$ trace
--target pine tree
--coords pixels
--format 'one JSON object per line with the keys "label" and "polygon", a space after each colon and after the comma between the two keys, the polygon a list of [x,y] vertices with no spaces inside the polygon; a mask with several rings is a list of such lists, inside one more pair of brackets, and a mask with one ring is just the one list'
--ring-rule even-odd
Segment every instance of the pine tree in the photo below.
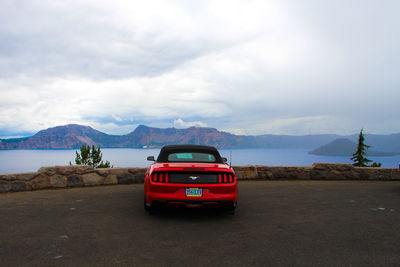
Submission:
{"label": "pine tree", "polygon": [[79,154],[77,150],[76,153],[75,164],[80,165],[82,164],[92,166],[95,168],[112,168],[109,161],[103,162],[102,157],[102,153],[100,147],[100,145],[97,149],[93,144],[91,148],[89,145],[87,145],[87,147],[84,143],[80,148],[80,152]]}
{"label": "pine tree", "polygon": [[110,168],[110,162],[108,161],[106,161],[106,163],[103,162],[102,157],[102,153],[100,149],[100,146],[96,149],[94,145],[92,147],[92,152],[91,156],[92,160],[92,166],[95,168]]}
{"label": "pine tree", "polygon": [[84,143],[80,148],[80,152],[79,154],[76,150],[76,154],[75,163],[78,165],[82,164],[85,165],[92,165],[91,160],[91,153],[89,144],[87,147]]}
{"label": "pine tree", "polygon": [[357,151],[354,153],[352,158],[350,159],[354,162],[353,164],[354,166],[363,167],[367,167],[367,163],[371,162],[373,162],[365,157],[366,153],[366,150],[371,147],[370,146],[365,144],[365,138],[363,133],[363,129],[361,129],[358,139],[358,144]]}

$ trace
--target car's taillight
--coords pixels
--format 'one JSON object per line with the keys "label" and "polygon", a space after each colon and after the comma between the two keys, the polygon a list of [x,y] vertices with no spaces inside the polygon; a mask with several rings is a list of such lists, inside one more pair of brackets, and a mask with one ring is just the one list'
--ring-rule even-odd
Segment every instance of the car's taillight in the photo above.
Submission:
{"label": "car's taillight", "polygon": [[157,173],[153,173],[151,179],[153,182],[168,183],[168,173],[164,172],[155,172]]}
{"label": "car's taillight", "polygon": [[[235,182],[235,178],[234,174],[225,172],[220,172],[222,173],[217,173],[217,180],[215,180],[211,182],[210,180],[210,183],[218,183],[220,184],[233,183]],[[151,180],[152,182],[163,183],[170,183],[169,174],[168,172],[156,172],[151,175]],[[195,174],[201,176],[201,174],[199,173]],[[176,181],[172,181],[171,183],[176,183]],[[187,184],[190,180],[187,183],[186,181]]]}
{"label": "car's taillight", "polygon": [[235,178],[233,174],[229,173],[219,173],[218,176],[218,183],[233,183],[235,180]]}

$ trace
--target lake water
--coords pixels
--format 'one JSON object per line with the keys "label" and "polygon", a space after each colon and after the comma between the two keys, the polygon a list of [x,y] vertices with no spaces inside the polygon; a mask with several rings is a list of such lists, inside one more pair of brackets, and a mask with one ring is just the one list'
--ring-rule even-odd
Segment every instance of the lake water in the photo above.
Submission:
{"label": "lake water", "polygon": [[[347,163],[351,163],[348,157],[317,156],[308,154],[309,150],[301,149],[239,149],[225,150],[223,149],[219,151],[223,157],[230,158],[230,152],[232,152],[232,165],[257,165],[280,166],[310,166],[316,162]],[[36,171],[43,166],[68,165],[70,161],[74,164],[75,154],[75,150],[0,150],[0,173],[5,173],[28,172]],[[146,160],[147,156],[158,156],[159,149],[102,149],[103,153],[103,160],[109,160],[114,167],[144,167],[149,166],[151,162]],[[391,157],[368,157],[372,160],[382,163],[382,167],[393,167],[398,168],[400,160],[400,155]]]}

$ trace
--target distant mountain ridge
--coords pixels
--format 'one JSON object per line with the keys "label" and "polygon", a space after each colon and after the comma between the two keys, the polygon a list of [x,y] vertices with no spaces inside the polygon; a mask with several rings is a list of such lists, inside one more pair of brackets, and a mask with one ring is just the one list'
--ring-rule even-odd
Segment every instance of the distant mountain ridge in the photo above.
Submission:
{"label": "distant mountain ridge", "polygon": [[[314,149],[333,141],[341,136],[332,134],[310,135],[300,136],[278,135],[262,135],[254,136],[236,135],[218,130],[214,128],[200,127],[192,127],[184,129],[168,128],[157,128],[140,125],[133,131],[125,135],[110,135],[89,127],[75,124],[70,124],[63,126],[59,126],[40,131],[34,135],[30,137],[7,139],[0,139],[0,149],[74,149],[79,148],[82,144],[93,145],[99,145],[104,148],[130,148],[153,147],[159,147],[170,144],[197,144],[214,146],[218,148],[285,148]],[[366,135],[367,144],[374,146],[377,150],[386,151],[400,151],[400,134],[392,135]],[[357,139],[356,135],[346,137],[350,139]]]}
{"label": "distant mountain ridge", "polygon": [[[329,143],[309,152],[309,154],[319,155],[326,156],[352,156],[356,152],[357,148],[357,143],[354,142],[346,138],[338,138]],[[386,156],[392,156],[396,155],[400,153],[392,152],[386,152],[376,151],[371,148],[367,150],[367,156],[373,156],[377,157]]]}

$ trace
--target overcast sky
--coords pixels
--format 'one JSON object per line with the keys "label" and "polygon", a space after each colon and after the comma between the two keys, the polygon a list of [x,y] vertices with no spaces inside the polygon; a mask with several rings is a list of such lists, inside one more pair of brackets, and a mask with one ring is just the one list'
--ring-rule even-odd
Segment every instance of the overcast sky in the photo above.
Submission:
{"label": "overcast sky", "polygon": [[54,126],[76,123],[90,126],[110,134],[127,134],[140,124],[162,128],[171,127],[183,128],[195,125],[211,127],[238,134],[289,134],[294,135],[328,133],[347,134],[357,133],[363,126],[366,132],[384,134],[400,132],[400,1],[352,0],[321,1],[317,0],[229,1],[120,1],[78,0],[64,1],[0,0],[0,136],[21,136]]}

